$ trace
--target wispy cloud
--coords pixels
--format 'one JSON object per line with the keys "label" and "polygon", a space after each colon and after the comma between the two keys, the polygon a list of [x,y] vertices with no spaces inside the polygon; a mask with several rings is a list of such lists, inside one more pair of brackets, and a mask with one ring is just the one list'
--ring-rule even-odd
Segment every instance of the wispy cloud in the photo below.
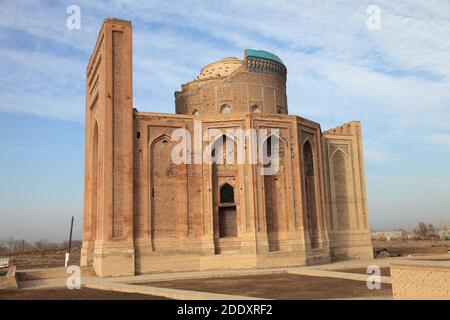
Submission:
{"label": "wispy cloud", "polygon": [[364,141],[364,157],[366,162],[381,165],[390,165],[394,164],[400,160],[400,158],[398,154],[390,150],[390,148],[384,143],[374,141],[370,139],[368,141]]}
{"label": "wispy cloud", "polygon": [[[176,1],[168,3],[157,1],[116,1],[112,3],[81,1],[82,27],[81,31],[68,31],[65,26],[67,1],[54,6],[25,2],[9,3],[3,9],[7,18],[0,21],[0,28],[12,32],[23,32],[33,45],[24,47],[22,54],[32,53],[27,60],[16,61],[7,47],[0,48],[0,55],[9,55],[13,63],[22,67],[24,74],[33,73],[38,65],[56,83],[65,78],[77,87],[84,82],[84,74],[76,70],[83,69],[103,18],[107,16],[115,16],[133,20],[135,32],[135,102],[143,109],[158,108],[168,112],[173,109],[173,92],[180,84],[194,78],[202,65],[229,55],[241,56],[244,48],[253,47],[271,50],[280,55],[288,66],[289,77],[288,88],[290,111],[328,121],[327,116],[333,117],[337,124],[349,115],[356,118],[391,117],[398,121],[397,125],[407,129],[425,121],[425,125],[447,127],[450,119],[447,111],[450,94],[450,66],[448,34],[450,34],[450,19],[442,12],[448,12],[449,4],[445,1],[398,1],[394,4],[387,0],[377,2],[382,10],[382,30],[370,31],[366,27],[368,1],[351,4],[344,0],[326,4],[316,1],[286,1],[268,2],[251,1],[203,2]],[[68,107],[52,108],[40,107],[45,115],[54,110],[57,117],[74,117],[71,104],[63,103]],[[54,44],[57,50],[43,52],[39,47]],[[73,63],[58,64],[56,54]],[[42,62],[46,54],[52,63]]]}

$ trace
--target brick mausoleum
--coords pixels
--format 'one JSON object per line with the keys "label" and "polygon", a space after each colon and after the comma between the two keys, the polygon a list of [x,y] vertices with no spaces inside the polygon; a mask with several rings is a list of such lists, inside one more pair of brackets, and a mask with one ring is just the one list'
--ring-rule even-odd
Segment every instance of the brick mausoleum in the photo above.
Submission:
{"label": "brick mausoleum", "polygon": [[[97,276],[131,275],[150,272],[218,269],[282,267],[324,263],[341,259],[373,258],[368,221],[362,140],[360,122],[354,121],[324,132],[318,123],[288,113],[286,90],[286,67],[276,55],[260,50],[245,50],[244,59],[226,58],[203,67],[196,79],[181,86],[181,91],[175,92],[176,115],[133,110],[132,73],[132,28],[130,22],[116,19],[105,19],[86,71],[86,115],[84,229],[81,265],[93,265]],[[172,141],[173,130],[186,129],[194,135],[200,122],[200,135],[216,129],[223,133],[216,141],[236,143],[227,134],[227,129],[278,129],[279,152],[278,171],[271,175],[260,174],[263,164],[173,163],[171,153],[178,141]],[[250,137],[244,140],[245,150],[260,147],[269,142]],[[217,147],[213,153],[225,153],[225,148]],[[211,143],[203,140],[202,148]]]}

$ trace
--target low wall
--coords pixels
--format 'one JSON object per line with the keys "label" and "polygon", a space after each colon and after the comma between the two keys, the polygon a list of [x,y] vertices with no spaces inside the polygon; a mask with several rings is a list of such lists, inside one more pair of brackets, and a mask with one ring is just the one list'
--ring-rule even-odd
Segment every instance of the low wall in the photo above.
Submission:
{"label": "low wall", "polygon": [[450,261],[399,261],[391,263],[391,275],[393,294],[394,299],[401,300],[450,300]]}
{"label": "low wall", "polygon": [[0,290],[4,289],[5,290],[18,289],[18,284],[16,274],[16,270],[15,265],[11,267],[10,266],[6,275],[0,276]]}

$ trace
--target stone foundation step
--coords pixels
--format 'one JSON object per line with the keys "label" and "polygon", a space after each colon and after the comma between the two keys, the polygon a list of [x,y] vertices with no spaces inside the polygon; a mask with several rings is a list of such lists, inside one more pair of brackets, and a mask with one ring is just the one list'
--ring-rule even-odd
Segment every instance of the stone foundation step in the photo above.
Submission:
{"label": "stone foundation step", "polygon": [[[66,268],[62,267],[58,267],[56,268],[47,268],[35,269],[17,270],[17,276],[20,281],[41,280],[62,278],[66,278],[70,275],[66,272]],[[92,267],[81,267],[81,274],[84,276],[90,276],[94,275],[94,271]]]}

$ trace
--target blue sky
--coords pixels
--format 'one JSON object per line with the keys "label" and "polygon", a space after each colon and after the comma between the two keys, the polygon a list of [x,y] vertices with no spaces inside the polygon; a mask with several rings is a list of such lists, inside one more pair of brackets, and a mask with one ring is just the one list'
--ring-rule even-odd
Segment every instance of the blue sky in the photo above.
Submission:
{"label": "blue sky", "polygon": [[[370,223],[373,228],[380,229],[401,226],[411,227],[421,220],[441,224],[450,221],[450,3],[446,0],[321,1],[124,1],[103,2],[73,1],[2,1],[0,5],[0,163],[0,239],[10,236],[32,240],[43,238],[59,241],[65,239],[71,215],[76,217],[76,237],[81,237],[83,181],[84,106],[85,67],[104,17],[115,17],[133,21],[134,106],[143,111],[174,112],[173,92],[183,83],[195,78],[203,65],[228,56],[242,57],[245,48],[263,49],[276,53],[288,67],[288,104],[290,112],[319,122],[325,130],[351,120],[361,120],[363,127]],[[68,5],[78,5],[81,10],[81,30],[69,30],[66,26]],[[369,16],[366,11],[370,4],[378,5],[381,10],[381,30],[370,30],[365,26]]]}

